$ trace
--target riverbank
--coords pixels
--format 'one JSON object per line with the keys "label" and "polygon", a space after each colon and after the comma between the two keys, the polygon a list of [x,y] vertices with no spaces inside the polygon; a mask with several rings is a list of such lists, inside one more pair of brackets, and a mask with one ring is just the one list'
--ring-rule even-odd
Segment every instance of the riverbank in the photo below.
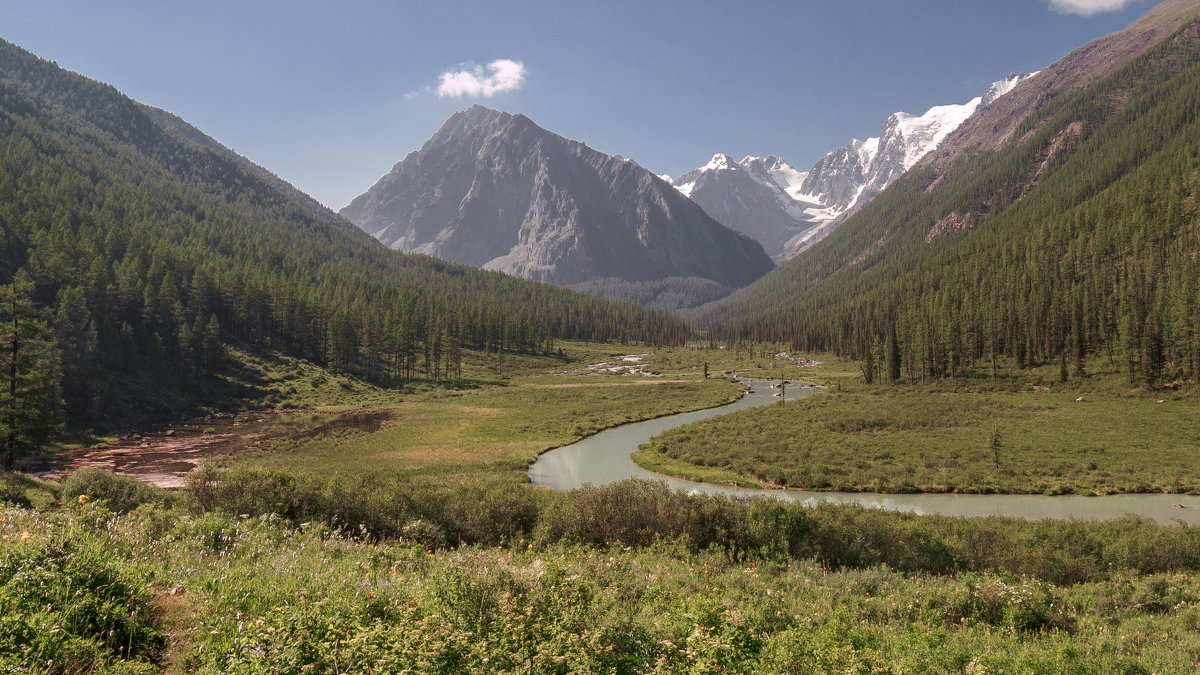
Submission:
{"label": "riverbank", "polygon": [[603,429],[689,410],[708,408],[735,400],[741,389],[727,380],[699,380],[645,379],[631,374],[601,378],[581,378],[546,376],[525,378],[509,386],[448,393],[441,397],[401,402],[389,407],[390,421],[374,433],[335,438],[312,438],[296,444],[278,444],[268,453],[233,457],[228,464],[295,471],[421,476],[429,480],[468,480],[523,471],[543,451],[594,435]]}
{"label": "riverbank", "polygon": [[660,377],[589,369],[587,365],[621,359],[645,349],[626,345],[564,343],[554,356],[472,356],[467,366],[470,379],[440,384],[420,381],[396,390],[384,390],[345,378],[327,378],[308,369],[277,368],[268,378],[272,388],[291,397],[269,400],[284,408],[221,413],[138,426],[120,437],[19,460],[19,469],[57,478],[77,468],[101,468],[144,480],[161,487],[179,488],[185,474],[204,459],[222,466],[245,464],[318,472],[423,472],[433,474],[508,472],[528,465],[545,449],[583,438],[602,429],[637,420],[719,405],[736,399],[740,388],[724,380],[700,381],[701,373],[674,369]]}
{"label": "riverbank", "polygon": [[295,442],[301,439],[378,431],[390,415],[388,409],[364,409],[345,411],[340,409],[306,410],[287,409],[250,411],[205,416],[126,435],[101,444],[44,455],[25,457],[18,462],[18,470],[47,479],[61,479],[79,469],[96,468],[135,478],[160,488],[177,489],[184,485],[185,475],[196,468],[201,462],[228,459],[240,454],[265,450],[277,443]]}
{"label": "riverbank", "polygon": [[[762,672],[879,670],[913,672],[1189,672],[1199,660],[1200,527],[1123,517],[1096,522],[941,517],[828,504],[734,499],[637,480],[564,492],[532,489],[521,470],[540,449],[631,418],[736,398],[738,385],[677,370],[663,377],[532,375],[505,387],[431,394],[396,405],[377,431],[307,438],[227,459],[223,470],[205,470],[172,495],[115,476],[61,485],[17,477],[0,488],[31,508],[0,508],[0,607],[6,608],[0,668],[50,662],[80,664],[98,673],[119,663],[122,672],[220,672],[369,670],[436,672],[711,671]],[[1125,498],[911,495],[979,504],[992,499],[1114,504]],[[789,409],[775,403],[770,387],[759,387],[765,409]],[[76,606],[99,608],[82,621]]]}
{"label": "riverbank", "polygon": [[1102,385],[1086,391],[1036,384],[1013,390],[989,391],[947,387],[852,385],[813,399],[757,409],[663,432],[635,454],[634,461],[647,469],[687,479],[724,484],[839,492],[988,494],[1101,495],[1157,493],[1190,494],[1200,492],[1200,457],[1194,452],[1200,436],[1195,394],[1181,391],[1122,391]]}

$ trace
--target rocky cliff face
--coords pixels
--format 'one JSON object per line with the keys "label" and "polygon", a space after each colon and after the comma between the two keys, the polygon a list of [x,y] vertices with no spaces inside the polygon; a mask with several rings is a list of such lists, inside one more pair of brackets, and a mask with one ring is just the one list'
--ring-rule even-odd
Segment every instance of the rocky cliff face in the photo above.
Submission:
{"label": "rocky cliff face", "polygon": [[423,147],[408,156],[340,213],[391,248],[422,253],[530,279],[566,286],[600,278],[646,281],[677,277],[700,277],[733,288],[747,285],[774,267],[758,243],[721,225],[671,186],[630,160],[610,156],[546,131],[522,115],[513,115],[478,106],[453,115]]}

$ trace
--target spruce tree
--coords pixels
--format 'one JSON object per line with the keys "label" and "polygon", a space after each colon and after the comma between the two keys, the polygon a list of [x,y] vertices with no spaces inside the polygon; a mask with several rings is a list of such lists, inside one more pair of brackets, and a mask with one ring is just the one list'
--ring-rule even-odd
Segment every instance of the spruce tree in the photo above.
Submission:
{"label": "spruce tree", "polygon": [[20,268],[15,275],[11,284],[0,287],[0,354],[2,358],[0,377],[0,422],[6,464],[10,464],[16,453],[34,449],[59,429],[58,415],[62,406],[59,385],[59,355],[49,323],[33,302],[34,285],[26,271]]}

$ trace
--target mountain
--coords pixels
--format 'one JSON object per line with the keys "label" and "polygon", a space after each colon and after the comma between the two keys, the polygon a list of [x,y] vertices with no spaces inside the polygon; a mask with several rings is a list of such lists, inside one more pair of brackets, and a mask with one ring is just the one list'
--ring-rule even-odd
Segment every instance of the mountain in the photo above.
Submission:
{"label": "mountain", "polygon": [[687,277],[710,280],[728,289],[745,286],[774,267],[758,243],[719,224],[669,185],[630,160],[607,155],[542,129],[529,119],[477,105],[453,115],[419,150],[411,153],[367,191],[339,212],[392,249],[424,253],[448,260],[558,285],[579,284],[603,279],[634,283],[656,282]]}
{"label": "mountain", "polygon": [[935,147],[957,127],[1007,93],[1030,75],[1012,75],[992,84],[984,94],[964,104],[935,106],[922,115],[897,112],[886,121],[879,136],[862,141],[856,139],[825,156],[806,172],[798,171],[776,157],[747,157],[738,163],[722,153],[715,156],[708,164],[675,178],[671,183],[720,222],[761,242],[775,260],[788,260],[835,229],[849,213],[867,203]]}
{"label": "mountain", "polygon": [[1076,50],[988,108],[947,137],[939,150],[923,159],[825,239],[735,296],[699,310],[693,318],[725,338],[785,340],[803,349],[827,350],[868,360],[868,377],[922,379],[962,375],[981,362],[991,367],[1057,364],[1061,378],[1085,376],[1093,358],[1122,367],[1133,386],[1200,381],[1200,272],[1196,223],[1200,220],[1200,47],[1200,0],[1161,3],[1131,27]]}
{"label": "mountain", "polygon": [[165,110],[134,101],[136,105],[149,119],[166,132],[179,136],[185,140],[212,151],[221,157],[223,161],[237,165],[240,170],[252,175],[266,183],[292,204],[304,210],[329,226],[346,231],[360,238],[371,239],[350,222],[316,200],[293,186],[265,168],[238,154],[179,117]]}
{"label": "mountain", "polygon": [[64,70],[12,44],[0,40],[0,299],[0,353],[8,365],[0,374],[3,432],[8,448],[33,446],[62,419],[74,428],[107,428],[140,418],[170,416],[204,408],[280,402],[264,393],[280,376],[259,366],[283,355],[382,386],[396,386],[415,379],[458,380],[464,351],[549,353],[556,338],[645,340],[654,343],[681,342],[686,326],[668,314],[417,255],[392,252],[299,191],[170,114],[137,103],[109,86]]}
{"label": "mountain", "polygon": [[959,158],[983,151],[999,149],[1010,140],[1027,118],[1051,100],[1072,91],[1095,85],[1153,47],[1191,21],[1196,11],[1195,0],[1165,0],[1129,27],[1116,33],[1093,41],[1040,72],[1028,85],[972,118],[940,145],[930,158],[931,165],[936,172],[944,170]]}
{"label": "mountain", "polygon": [[776,255],[792,237],[808,229],[815,215],[810,211],[821,208],[819,204],[800,201],[788,193],[789,180],[804,177],[777,157],[745,158],[740,164],[726,154],[717,154],[704,166],[684,174],[672,182],[679,191],[690,198],[721,223],[760,242],[766,251]]}

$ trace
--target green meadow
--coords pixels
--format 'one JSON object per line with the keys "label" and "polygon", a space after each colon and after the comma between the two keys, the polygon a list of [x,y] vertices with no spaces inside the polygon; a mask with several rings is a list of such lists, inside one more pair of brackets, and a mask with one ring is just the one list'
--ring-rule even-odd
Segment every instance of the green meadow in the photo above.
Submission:
{"label": "green meadow", "polygon": [[[771,356],[779,351],[657,350],[646,361],[661,377],[588,374],[587,365],[647,349],[572,344],[558,357],[476,363],[482,386],[383,392],[349,381],[357,397],[324,399],[309,377],[280,377],[271,386],[312,397],[326,412],[382,411],[387,418],[376,431],[347,428],[328,436],[276,440],[258,452],[215,461],[192,473],[182,491],[166,491],[95,469],[78,471],[60,483],[0,471],[0,656],[2,672],[75,673],[615,672],[619,673],[800,672],[1191,672],[1200,660],[1200,526],[1160,525],[1133,517],[1098,523],[916,516],[859,509],[689,495],[639,480],[561,493],[530,487],[523,471],[538,453],[619,423],[727,403],[741,387],[703,371],[814,380],[828,387],[818,396],[723,417],[716,431],[734,444],[800,428],[788,422],[808,414],[808,438],[828,444],[839,435],[889,444],[896,467],[967,441],[975,453],[964,466],[994,480],[993,430],[999,428],[1000,467],[1040,461],[1017,453],[1053,429],[1065,449],[1077,436],[1100,448],[1133,437],[1186,440],[1189,427],[1179,423],[1192,399],[1177,393],[1161,404],[1144,392],[985,388],[869,388],[853,379],[855,364],[828,358],[804,368]],[[1148,420],[1111,438],[1088,425],[1123,406]],[[1131,449],[1086,471],[1134,470],[1137,453]],[[1164,461],[1161,443],[1143,450]],[[1036,481],[1036,467],[1012,476]]]}
{"label": "green meadow", "polygon": [[1114,376],[1098,375],[1086,383],[1069,386],[1041,379],[1041,373],[1031,372],[1014,381],[982,379],[933,385],[869,386],[858,381],[814,397],[744,411],[667,431],[639,450],[634,459],[642,466],[664,473],[708,481],[842,491],[1091,494],[1200,491],[1200,417],[1194,392],[1174,389],[1130,389]]}

